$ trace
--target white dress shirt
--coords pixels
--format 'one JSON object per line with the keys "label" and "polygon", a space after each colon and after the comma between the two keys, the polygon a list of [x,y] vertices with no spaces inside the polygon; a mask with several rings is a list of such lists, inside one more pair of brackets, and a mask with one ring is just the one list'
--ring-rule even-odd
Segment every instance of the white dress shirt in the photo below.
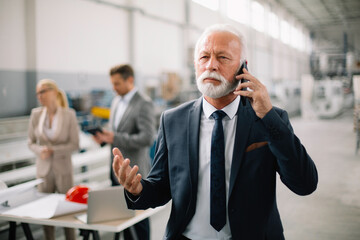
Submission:
{"label": "white dress shirt", "polygon": [[[50,124],[50,120],[49,115],[50,114],[46,113],[46,117],[44,123],[44,133],[48,139],[53,140],[58,126],[58,112],[60,111],[56,111],[53,117],[51,124]],[[51,125],[51,128],[50,126]]]}
{"label": "white dress shirt", "polygon": [[137,91],[137,88],[133,88],[132,90],[125,95],[123,96],[118,95],[116,98],[119,98],[117,106],[115,110],[115,116],[113,124],[113,130],[116,131],[123,116],[125,111],[126,110],[128,106],[130,101]]}
{"label": "white dress shirt", "polygon": [[[227,240],[231,239],[231,234],[228,217],[228,211],[226,211],[226,223],[222,230],[218,232],[210,225],[210,166],[211,142],[212,132],[215,122],[215,121],[210,115],[217,110],[217,109],[209,103],[203,97],[203,104],[202,102],[203,111],[201,115],[200,133],[199,140],[199,162],[198,185],[197,201],[196,206],[196,211],[192,219],[183,234],[185,236],[193,240]],[[224,132],[225,148],[225,168],[226,190],[226,205],[228,202],[228,194],[229,188],[230,172],[233,155],[237,118],[237,114],[240,99],[239,95],[234,101],[222,109],[227,115],[222,120]]]}

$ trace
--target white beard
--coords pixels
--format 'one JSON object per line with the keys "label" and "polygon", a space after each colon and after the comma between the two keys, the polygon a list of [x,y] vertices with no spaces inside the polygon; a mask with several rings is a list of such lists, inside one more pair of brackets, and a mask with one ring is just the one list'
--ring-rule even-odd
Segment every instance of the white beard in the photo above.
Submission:
{"label": "white beard", "polygon": [[[218,98],[228,95],[230,92],[234,91],[237,86],[237,81],[233,80],[234,81],[230,82],[227,80],[220,74],[216,72],[211,72],[208,70],[204,71],[198,78],[197,76],[197,86],[199,91],[204,95],[215,99]],[[221,81],[220,85],[215,85],[211,83],[206,83],[202,82],[207,78],[211,78]]]}

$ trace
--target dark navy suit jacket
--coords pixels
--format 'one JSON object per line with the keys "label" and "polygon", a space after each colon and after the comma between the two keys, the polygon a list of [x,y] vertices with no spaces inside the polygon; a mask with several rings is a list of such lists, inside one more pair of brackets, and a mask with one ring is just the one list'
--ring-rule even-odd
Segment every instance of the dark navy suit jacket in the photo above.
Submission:
{"label": "dark navy suit jacket", "polygon": [[[248,100],[246,105],[239,104],[234,149],[230,178],[228,208],[228,213],[232,239],[255,240],[277,240],[284,239],[283,230],[276,202],[276,172],[278,172],[283,183],[292,191],[300,195],[306,195],[311,193],[316,189],[318,180],[316,166],[299,140],[294,134],[287,115],[285,111],[274,107],[262,120],[257,117]],[[153,167],[148,177],[142,180],[143,190],[140,196],[135,198],[127,192],[127,199],[128,207],[132,209],[142,209],[153,208],[163,205],[172,199],[172,208],[165,234],[164,239],[177,239],[183,232],[195,213],[198,183],[199,155],[199,136],[200,118],[202,111],[202,97],[200,99],[183,104],[176,108],[164,112],[161,118]],[[262,143],[260,147],[256,148],[257,143]],[[208,218],[203,220],[211,222]],[[254,147],[251,151],[247,151]]]}

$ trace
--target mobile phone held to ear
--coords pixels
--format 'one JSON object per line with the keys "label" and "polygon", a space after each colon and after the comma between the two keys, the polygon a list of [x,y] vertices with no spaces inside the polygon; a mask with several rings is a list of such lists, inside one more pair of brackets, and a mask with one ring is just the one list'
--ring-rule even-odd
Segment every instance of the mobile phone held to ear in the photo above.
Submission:
{"label": "mobile phone held to ear", "polygon": [[[243,69],[244,67],[247,71],[248,70],[247,65],[247,60],[244,60],[243,64],[241,66],[237,75],[243,74],[244,72],[243,73]],[[246,105],[246,101],[245,97],[241,96],[241,102],[244,107]],[[239,81],[242,83],[249,81],[243,78]],[[247,88],[242,88],[244,89],[240,89],[243,91],[247,91]]]}

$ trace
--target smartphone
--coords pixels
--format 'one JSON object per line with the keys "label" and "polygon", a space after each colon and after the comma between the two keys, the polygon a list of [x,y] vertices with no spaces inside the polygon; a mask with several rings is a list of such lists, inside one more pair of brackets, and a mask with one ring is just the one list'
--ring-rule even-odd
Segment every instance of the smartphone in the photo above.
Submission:
{"label": "smartphone", "polygon": [[[247,71],[248,70],[247,65],[247,60],[244,60],[244,61],[240,68],[238,74],[237,72],[236,76],[244,73],[243,70],[244,67]],[[245,97],[241,97],[241,102],[244,107],[246,105],[246,101]],[[237,80],[242,83],[249,81],[243,78],[241,80]],[[242,91],[246,91],[248,90],[245,86],[245,88],[241,89]]]}
{"label": "smartphone", "polygon": [[102,129],[100,127],[96,126],[94,127],[89,127],[85,129],[85,131],[93,135],[96,135],[97,131],[98,132],[102,133]]}
{"label": "smartphone", "polygon": [[[102,133],[103,132],[101,128],[102,127],[96,126],[94,127],[89,127],[85,129],[85,131],[93,135],[96,135],[97,131],[98,132]],[[103,142],[99,145],[102,147],[106,145],[106,144],[107,143]]]}

